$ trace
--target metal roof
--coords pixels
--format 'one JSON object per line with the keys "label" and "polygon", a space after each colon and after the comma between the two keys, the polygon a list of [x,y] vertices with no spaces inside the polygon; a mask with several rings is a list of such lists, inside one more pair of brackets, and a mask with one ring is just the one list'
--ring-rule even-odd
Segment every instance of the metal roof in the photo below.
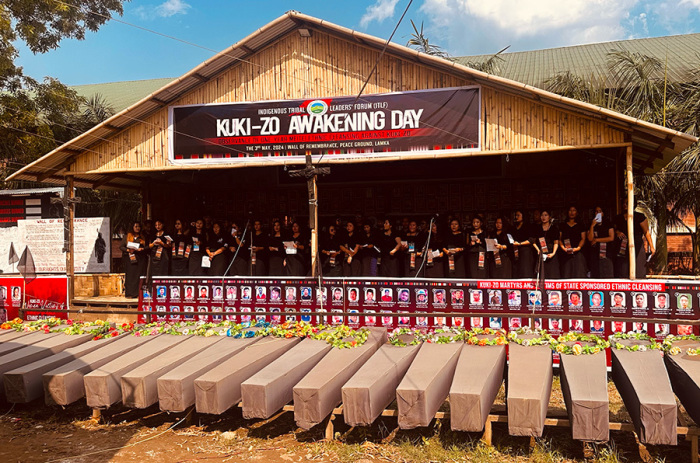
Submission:
{"label": "metal roof", "polygon": [[[609,53],[615,51],[627,51],[657,58],[667,66],[669,81],[680,82],[687,80],[693,70],[700,68],[700,33],[691,34],[617,41],[530,51],[503,53],[499,56],[504,60],[499,63],[500,76],[530,85],[544,88],[547,79],[560,73],[569,72],[584,78],[593,77],[597,80],[605,79],[606,84],[613,86],[608,70],[607,63]],[[456,62],[461,64],[485,62],[493,55],[477,55],[451,58]]]}
{"label": "metal roof", "polygon": [[0,196],[23,196],[30,195],[53,194],[57,194],[62,197],[64,190],[63,188],[53,187],[55,188],[42,188],[20,189],[0,190]]}
{"label": "metal roof", "polygon": [[[384,49],[385,40],[294,11],[289,11],[237,43],[216,55],[127,108],[11,175],[8,180],[29,180],[63,184],[66,172],[75,157],[95,144],[146,117],[153,112],[169,104],[202,83],[211,79],[224,70],[281,38],[292,31],[304,27],[314,29],[376,49]],[[472,69],[452,61],[425,54],[391,42],[386,48],[386,53],[410,61],[419,63],[513,95],[535,100],[540,103],[600,120],[626,131],[635,148],[635,165],[637,169],[657,170],[676,155],[696,141],[695,137],[593,105],[561,96],[529,85]],[[139,188],[144,180],[136,168],[118,172],[81,174],[75,176],[76,186],[108,188]],[[229,168],[242,166],[234,162],[215,167]],[[182,168],[177,166],[165,166],[161,172]],[[192,169],[202,169],[201,165]]]}
{"label": "metal roof", "polygon": [[172,78],[159,78],[157,79],[115,82],[71,86],[70,88],[78,93],[78,95],[87,98],[97,94],[101,95],[107,103],[111,105],[115,112],[119,112],[141,100],[145,96],[151,94],[166,85],[174,79]]}

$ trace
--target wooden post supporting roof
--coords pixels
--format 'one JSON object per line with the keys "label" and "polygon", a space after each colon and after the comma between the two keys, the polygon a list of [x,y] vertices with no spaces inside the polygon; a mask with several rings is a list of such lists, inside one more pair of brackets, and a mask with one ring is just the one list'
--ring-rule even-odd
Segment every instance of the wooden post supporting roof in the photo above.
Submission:
{"label": "wooden post supporting roof", "polygon": [[636,272],[636,245],[642,245],[642,243],[634,243],[634,192],[633,169],[633,149],[632,145],[628,145],[626,152],[626,174],[627,196],[627,228],[628,246],[629,268],[629,278],[633,280],[637,277]]}
{"label": "wooden post supporting roof", "polygon": [[64,198],[64,224],[66,247],[66,274],[68,282],[68,304],[70,305],[74,296],[74,230],[75,208],[75,199],[74,176],[68,175],[64,178],[66,179]]}

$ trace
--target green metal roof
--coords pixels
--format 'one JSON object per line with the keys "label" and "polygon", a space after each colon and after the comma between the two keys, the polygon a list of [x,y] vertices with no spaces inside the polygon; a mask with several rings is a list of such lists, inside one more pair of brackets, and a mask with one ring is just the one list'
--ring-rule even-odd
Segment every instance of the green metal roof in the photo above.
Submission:
{"label": "green metal roof", "polygon": [[[504,59],[499,64],[499,76],[541,88],[545,87],[545,80],[555,75],[567,71],[584,78],[594,77],[598,79],[608,77],[607,66],[608,54],[613,51],[627,51],[657,58],[664,64],[668,57],[668,77],[670,81],[685,81],[689,76],[689,71],[700,69],[700,33],[652,38],[626,40],[530,51],[505,53],[499,55]],[[479,55],[475,56],[455,57],[451,59],[461,64],[484,62],[493,55]]]}
{"label": "green metal roof", "polygon": [[74,90],[81,96],[88,98],[96,94],[100,94],[104,97],[106,102],[110,104],[117,113],[153,93],[172,81],[175,78],[159,78],[157,79],[115,82],[74,86],[70,88]]}
{"label": "green metal roof", "polygon": [[[690,71],[700,69],[700,33],[682,35],[626,40],[548,49],[500,54],[504,61],[499,63],[499,76],[512,80],[545,89],[545,80],[557,74],[568,71],[582,77],[607,77],[607,60],[609,52],[624,50],[655,57],[663,62],[668,58],[668,76],[670,81],[682,81],[687,79]],[[160,78],[156,79],[83,85],[70,87],[80,95],[88,98],[97,93],[101,94],[117,113],[171,82],[175,78]],[[477,63],[487,60],[493,55],[476,55],[450,58],[458,63],[465,65],[470,62]]]}

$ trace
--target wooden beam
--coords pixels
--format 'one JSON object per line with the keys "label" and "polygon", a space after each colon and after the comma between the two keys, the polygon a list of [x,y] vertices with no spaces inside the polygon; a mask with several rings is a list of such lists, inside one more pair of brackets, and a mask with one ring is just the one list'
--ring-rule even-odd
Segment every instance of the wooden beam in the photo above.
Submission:
{"label": "wooden beam", "polygon": [[64,179],[66,180],[64,196],[64,225],[66,222],[68,226],[63,228],[67,230],[68,236],[66,254],[66,274],[68,282],[68,300],[72,301],[74,294],[74,238],[75,198],[74,177],[69,175]]}
{"label": "wooden beam", "polygon": [[637,131],[636,130],[633,132],[633,136],[649,141],[657,145],[674,150],[675,149],[675,145],[668,136],[664,138],[654,136],[645,132]]}
{"label": "wooden beam", "polygon": [[103,124],[103,126],[101,126],[110,130],[116,131],[120,131],[124,128],[109,124]]}
{"label": "wooden beam", "polygon": [[92,189],[98,189],[99,187],[109,183],[113,179],[118,177],[118,176],[114,174],[112,175],[107,175],[105,176],[100,180],[92,184]]}
{"label": "wooden beam", "polygon": [[59,164],[55,167],[51,168],[46,172],[36,175],[37,181],[41,182],[48,178],[49,178],[61,171],[65,169],[70,167],[70,166],[74,161],[74,156],[71,156]]}
{"label": "wooden beam", "polygon": [[635,147],[635,151],[644,154],[648,155],[649,157],[645,162],[640,165],[642,172],[648,168],[653,166],[656,159],[663,159],[663,153],[664,147],[660,144],[656,150],[652,150],[642,147]]}
{"label": "wooden beam", "polygon": [[151,97],[150,100],[151,101],[161,106],[167,106],[168,103],[167,102],[156,97]]}
{"label": "wooden beam", "polygon": [[191,77],[193,77],[201,81],[202,82],[206,82],[210,80],[210,78],[208,78],[198,73],[194,73]]}
{"label": "wooden beam", "polygon": [[[628,145],[626,152],[626,172],[627,194],[627,234],[628,242],[627,249],[629,260],[629,279],[633,280],[637,277],[636,272],[636,248],[634,240],[634,224],[633,220],[634,214],[634,182],[632,161],[633,159],[633,147]],[[636,244],[641,245],[641,243]]]}

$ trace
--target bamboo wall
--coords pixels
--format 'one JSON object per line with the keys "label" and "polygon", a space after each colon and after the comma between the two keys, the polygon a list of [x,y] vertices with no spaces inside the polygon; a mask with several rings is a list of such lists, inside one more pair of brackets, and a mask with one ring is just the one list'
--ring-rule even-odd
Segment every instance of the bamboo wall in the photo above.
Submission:
{"label": "bamboo wall", "polygon": [[[376,61],[379,51],[314,30],[310,38],[303,38],[295,31],[183,96],[171,104],[176,105],[344,96],[357,94]],[[623,133],[601,122],[546,106],[530,100],[482,87],[482,140],[484,152],[525,149],[549,149],[558,147],[618,143],[623,143]],[[168,109],[163,107],[144,120],[95,145],[78,157],[72,170],[79,172],[105,172],[136,168],[159,168],[168,165]],[[468,80],[409,61],[385,55],[363,94],[461,86],[474,84]]]}

